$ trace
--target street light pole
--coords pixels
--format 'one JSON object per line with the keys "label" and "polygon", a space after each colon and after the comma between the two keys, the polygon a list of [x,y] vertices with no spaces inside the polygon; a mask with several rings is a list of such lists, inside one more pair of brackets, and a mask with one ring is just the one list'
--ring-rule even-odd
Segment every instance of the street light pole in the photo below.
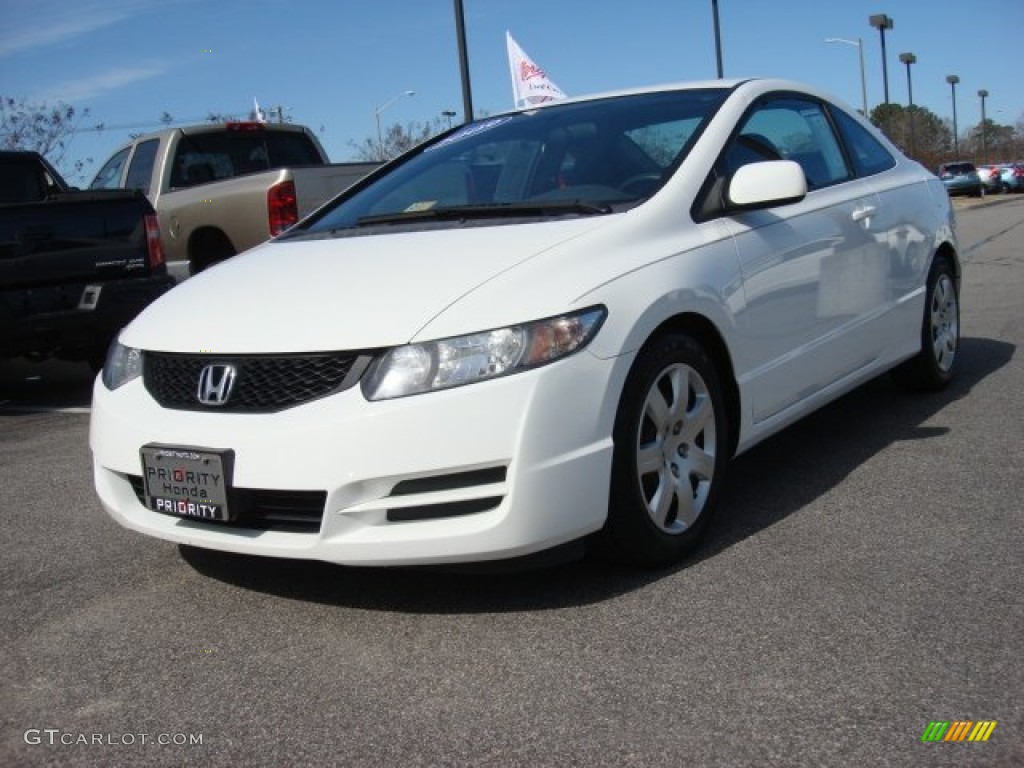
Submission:
{"label": "street light pole", "polygon": [[987,139],[986,124],[985,99],[989,96],[989,92],[985,89],[978,90],[978,95],[981,100],[981,123],[982,145],[982,159],[983,163],[987,163]]}
{"label": "street light pole", "polygon": [[953,127],[954,149],[954,159],[959,159],[958,129],[957,124],[956,97],[956,84],[960,83],[960,78],[956,75],[948,75],[945,81],[951,85],[953,114]]}
{"label": "street light pole", "polygon": [[885,36],[885,30],[889,29],[893,29],[894,25],[893,19],[885,14],[877,14],[869,16],[869,24],[878,29],[880,34],[883,77],[884,100],[885,105],[889,103],[889,95],[887,73],[887,66]]}
{"label": "street light pole", "polygon": [[719,17],[718,6],[718,0],[712,0],[713,23],[715,43],[717,70],[717,75],[718,79],[723,79],[723,64],[721,42]]}
{"label": "street light pole", "polygon": [[842,43],[858,47],[862,98],[862,113],[867,119],[868,113],[865,69],[863,47],[862,39],[858,37],[857,41],[840,38],[826,38],[825,43]]}
{"label": "street light pole", "polygon": [[907,52],[899,54],[899,60],[906,65],[908,93],[908,107],[910,126],[910,153],[912,157],[916,154],[915,115],[912,88],[911,69],[911,65],[917,62],[916,56],[912,53]]}
{"label": "street light pole", "polygon": [[378,140],[378,160],[385,161],[380,115],[385,110],[390,106],[403,97],[416,95],[413,90],[407,90],[398,94],[379,107],[375,108],[375,116]]}
{"label": "street light pole", "polygon": [[456,19],[457,42],[460,65],[460,71],[463,96],[464,122],[471,122],[473,118],[473,109],[466,37],[463,4],[462,0],[454,0],[454,7]]}

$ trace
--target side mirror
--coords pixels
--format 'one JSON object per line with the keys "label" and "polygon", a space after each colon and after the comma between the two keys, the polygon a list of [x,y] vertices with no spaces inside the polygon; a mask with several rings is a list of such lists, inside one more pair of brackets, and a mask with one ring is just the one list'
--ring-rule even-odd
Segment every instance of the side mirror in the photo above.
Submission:
{"label": "side mirror", "polygon": [[752,163],[742,166],[736,171],[728,183],[725,196],[725,204],[728,212],[758,209],[793,203],[801,200],[807,195],[807,181],[802,168],[798,163],[787,160],[774,160]]}

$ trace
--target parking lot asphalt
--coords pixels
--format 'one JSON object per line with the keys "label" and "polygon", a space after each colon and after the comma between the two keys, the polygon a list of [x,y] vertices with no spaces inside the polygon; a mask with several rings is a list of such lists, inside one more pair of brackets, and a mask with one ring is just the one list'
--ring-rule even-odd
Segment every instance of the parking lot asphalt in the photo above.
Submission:
{"label": "parking lot asphalt", "polygon": [[[87,410],[92,376],[83,365],[0,365],[0,575],[4,621],[0,630],[0,765],[148,766],[287,765],[402,766],[1024,766],[1022,518],[1024,514],[1024,368],[1017,350],[1024,340],[1024,195],[956,209],[965,266],[960,377],[944,393],[910,396],[880,377],[735,460],[716,526],[697,556],[675,569],[637,571],[586,561],[515,573],[360,569],[217,554],[176,546],[122,530],[103,514],[92,492]],[[920,738],[931,721],[997,721],[988,742],[924,743]]]}

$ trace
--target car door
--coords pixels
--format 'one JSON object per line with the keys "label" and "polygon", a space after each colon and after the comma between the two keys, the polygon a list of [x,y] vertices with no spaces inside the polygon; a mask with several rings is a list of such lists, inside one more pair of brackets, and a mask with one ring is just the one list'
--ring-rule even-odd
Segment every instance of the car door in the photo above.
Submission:
{"label": "car door", "polygon": [[859,370],[877,358],[885,342],[870,330],[870,318],[883,307],[889,294],[884,232],[877,232],[878,199],[872,190],[850,169],[823,105],[808,97],[780,94],[758,100],[748,113],[722,158],[734,157],[736,148],[760,146],[763,159],[787,159],[799,163],[807,176],[808,194],[798,203],[730,215],[727,219],[735,240],[742,272],[745,306],[737,317],[740,354],[745,365],[740,384],[749,392],[754,424],[769,420]]}

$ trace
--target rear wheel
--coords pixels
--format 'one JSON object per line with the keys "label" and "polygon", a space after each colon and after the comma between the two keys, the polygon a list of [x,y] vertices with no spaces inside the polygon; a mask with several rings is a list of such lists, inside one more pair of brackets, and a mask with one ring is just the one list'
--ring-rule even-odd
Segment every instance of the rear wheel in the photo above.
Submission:
{"label": "rear wheel", "polygon": [[191,275],[195,275],[211,266],[235,255],[236,251],[229,239],[220,230],[207,229],[194,232],[189,245],[189,270]]}
{"label": "rear wheel", "polygon": [[926,287],[926,301],[921,333],[921,351],[915,356],[893,370],[893,376],[900,384],[916,389],[934,390],[943,388],[952,379],[959,348],[959,301],[957,281],[951,263],[947,258],[939,257],[933,262]]}
{"label": "rear wheel", "polygon": [[602,534],[607,549],[618,559],[649,566],[672,564],[692,549],[707,529],[725,473],[729,444],[725,405],[715,365],[696,341],[685,334],[670,334],[657,338],[642,350],[630,374],[621,399],[614,429],[614,452],[608,520]]}

